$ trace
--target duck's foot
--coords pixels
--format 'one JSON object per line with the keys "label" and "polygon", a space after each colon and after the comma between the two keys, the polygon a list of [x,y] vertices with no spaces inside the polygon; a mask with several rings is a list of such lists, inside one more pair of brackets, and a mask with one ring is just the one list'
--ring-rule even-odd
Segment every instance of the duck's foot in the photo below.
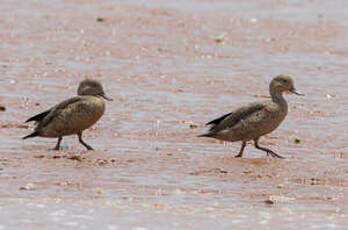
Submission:
{"label": "duck's foot", "polygon": [[246,142],[244,141],[243,140],[242,145],[240,151],[238,155],[235,155],[235,158],[241,158],[243,154],[244,149],[246,145]]}
{"label": "duck's foot", "polygon": [[269,156],[269,153],[272,157],[277,158],[284,159],[286,158],[280,155],[275,153],[276,152],[271,151],[267,151],[267,156]]}
{"label": "duck's foot", "polygon": [[83,141],[81,139],[80,143],[85,146],[88,151],[94,151],[94,149],[89,145]]}
{"label": "duck's foot", "polygon": [[86,147],[88,151],[94,151],[94,149],[90,146],[86,144],[85,147]]}
{"label": "duck's foot", "polygon": [[258,138],[254,140],[254,142],[255,148],[265,151],[267,154],[268,157],[270,155],[275,158],[285,159],[286,158],[282,156],[277,154],[271,150],[267,148],[259,146],[258,143]]}
{"label": "duck's foot", "polygon": [[84,142],[82,138],[82,133],[80,133],[79,135],[78,133],[79,142],[87,148],[87,150],[92,151],[94,150],[91,146]]}
{"label": "duck's foot", "polygon": [[47,150],[51,151],[59,151],[60,149],[60,144],[62,140],[62,137],[58,137],[58,141],[55,147]]}

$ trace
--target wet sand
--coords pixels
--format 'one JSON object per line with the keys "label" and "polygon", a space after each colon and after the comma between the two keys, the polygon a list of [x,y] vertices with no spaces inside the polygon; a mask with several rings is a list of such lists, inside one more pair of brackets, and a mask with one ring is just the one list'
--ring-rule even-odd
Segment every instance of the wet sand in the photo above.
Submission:
{"label": "wet sand", "polygon": [[[0,112],[0,229],[189,229],[270,229],[343,229],[347,226],[348,146],[348,45],[348,16],[345,11],[348,5],[345,1],[214,1],[103,1],[43,0],[19,1],[4,0],[0,5],[0,65],[1,79],[0,104],[7,109]],[[268,159],[263,152],[248,145],[243,159],[232,158],[239,151],[240,143],[225,144],[214,140],[195,137],[205,131],[204,123],[245,103],[264,99],[268,94],[268,83],[276,74],[288,74],[294,78],[297,89],[305,93],[306,97],[287,96],[290,111],[285,121],[275,132],[261,139],[260,143],[288,158],[284,160]],[[87,75],[92,76],[103,82],[106,92],[115,100],[107,103],[106,113],[94,127],[84,133],[85,140],[98,151],[88,153],[79,145],[75,136],[64,138],[64,151],[52,152],[46,150],[55,145],[56,140],[40,138],[24,141],[20,139],[34,127],[23,123],[28,117],[44,110],[64,99],[75,95],[78,82]],[[264,201],[278,199],[276,203]]]}

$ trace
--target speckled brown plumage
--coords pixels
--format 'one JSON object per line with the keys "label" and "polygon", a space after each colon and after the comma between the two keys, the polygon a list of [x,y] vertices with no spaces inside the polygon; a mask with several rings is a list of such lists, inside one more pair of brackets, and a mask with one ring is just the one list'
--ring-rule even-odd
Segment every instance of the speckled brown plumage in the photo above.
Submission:
{"label": "speckled brown plumage", "polygon": [[236,157],[242,157],[245,146],[247,141],[253,140],[256,148],[267,152],[267,155],[271,154],[272,157],[284,158],[271,150],[258,145],[258,141],[260,137],[269,133],[276,129],[279,126],[286,116],[288,111],[288,105],[282,94],[287,91],[298,95],[302,95],[297,92],[294,87],[293,81],[290,76],[279,75],[272,80],[270,84],[269,89],[272,100],[253,103],[243,106],[228,114],[207,123],[207,125],[212,125],[207,133],[199,136],[202,137],[210,137],[225,141],[233,142],[242,141],[242,146],[239,153]]}
{"label": "speckled brown plumage", "polygon": [[80,143],[85,146],[89,151],[94,149],[82,140],[82,132],[96,123],[104,113],[105,109],[105,104],[103,98],[110,100],[106,97],[100,82],[90,79],[86,79],[80,83],[78,90],[78,96],[65,100],[52,108],[28,119],[26,122],[35,121],[37,124],[34,132],[22,138],[25,139],[38,136],[41,137],[58,138],[57,146],[53,149],[58,150],[63,136],[74,135],[74,134],[78,135]]}

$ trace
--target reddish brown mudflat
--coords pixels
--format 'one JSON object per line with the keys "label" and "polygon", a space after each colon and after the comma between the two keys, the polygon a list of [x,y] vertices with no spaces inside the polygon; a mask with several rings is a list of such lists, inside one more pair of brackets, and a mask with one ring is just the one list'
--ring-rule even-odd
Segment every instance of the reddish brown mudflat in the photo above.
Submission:
{"label": "reddish brown mudflat", "polygon": [[[6,106],[6,111],[0,113],[0,212],[0,225],[5,229],[139,229],[291,229],[294,225],[299,229],[323,228],[342,229],[346,228],[348,146],[347,141],[348,103],[347,88],[348,64],[347,31],[348,1],[282,1],[270,0],[248,1],[243,0],[225,1],[198,0],[176,1],[157,0],[135,1],[123,1],[69,0],[2,0],[0,6],[0,74],[0,104]],[[235,159],[230,153],[239,151],[239,146],[233,143],[225,146],[218,141],[195,137],[204,131],[203,122],[254,100],[267,100],[267,86],[272,77],[280,73],[293,76],[298,89],[305,93],[306,97],[285,96],[289,102],[289,113],[283,123],[272,133],[262,138],[261,143],[286,156],[285,160],[270,160],[254,148],[248,147],[244,153],[249,158]],[[54,139],[21,140],[20,136],[30,131],[22,122],[33,111],[43,111],[53,105],[47,101],[59,102],[76,94],[76,85],[88,74],[101,81],[115,102],[107,104],[105,114],[84,136],[97,151],[89,153],[78,144],[75,137],[66,137],[63,144],[68,145],[68,149],[58,153],[46,151],[47,147],[56,144]],[[263,203],[272,196],[283,196],[296,199],[272,205]],[[191,122],[198,124],[198,128],[189,128]]]}

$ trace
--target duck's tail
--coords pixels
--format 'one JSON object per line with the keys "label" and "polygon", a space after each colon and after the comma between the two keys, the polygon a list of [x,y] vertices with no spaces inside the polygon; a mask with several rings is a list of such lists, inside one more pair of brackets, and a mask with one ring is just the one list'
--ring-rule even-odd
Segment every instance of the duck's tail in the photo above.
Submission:
{"label": "duck's tail", "polygon": [[212,134],[210,133],[207,133],[199,135],[196,137],[212,137]]}
{"label": "duck's tail", "polygon": [[38,134],[35,130],[34,132],[26,136],[22,137],[22,139],[32,138],[38,136]]}

